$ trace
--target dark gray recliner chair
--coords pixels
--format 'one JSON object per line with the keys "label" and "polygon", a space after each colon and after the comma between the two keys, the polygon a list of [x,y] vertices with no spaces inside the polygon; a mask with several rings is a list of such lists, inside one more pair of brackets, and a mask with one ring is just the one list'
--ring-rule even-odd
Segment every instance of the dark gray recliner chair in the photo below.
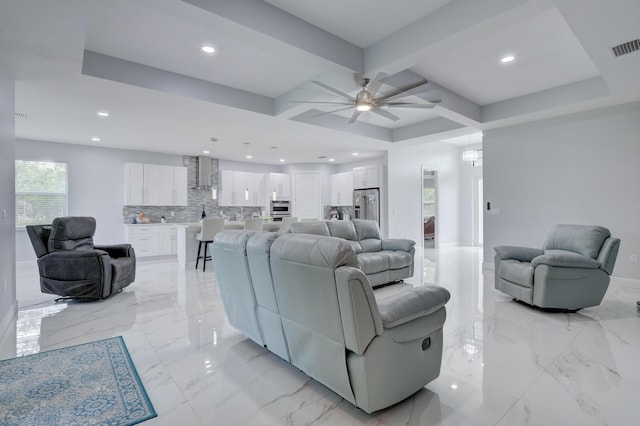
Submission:
{"label": "dark gray recliner chair", "polygon": [[542,249],[508,246],[495,247],[495,288],[522,302],[545,309],[576,310],[600,304],[607,289],[619,249],[620,239],[612,238],[609,230],[600,226],[570,225],[556,225],[551,230]]}
{"label": "dark gray recliner chair", "polygon": [[95,217],[61,217],[54,219],[51,225],[31,225],[26,228],[37,257],[42,292],[57,295],[62,298],[92,300],[103,299],[121,290],[135,280],[136,261],[134,249],[128,244],[101,246],[94,245],[93,238],[96,227]]}

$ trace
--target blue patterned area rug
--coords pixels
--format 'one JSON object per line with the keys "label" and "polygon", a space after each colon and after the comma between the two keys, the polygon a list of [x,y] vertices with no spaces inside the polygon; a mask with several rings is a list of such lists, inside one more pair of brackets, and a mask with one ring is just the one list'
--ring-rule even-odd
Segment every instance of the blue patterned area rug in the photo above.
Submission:
{"label": "blue patterned area rug", "polygon": [[0,425],[133,425],[154,417],[156,413],[139,378],[122,337],[116,337],[98,341],[6,360],[0,362]]}

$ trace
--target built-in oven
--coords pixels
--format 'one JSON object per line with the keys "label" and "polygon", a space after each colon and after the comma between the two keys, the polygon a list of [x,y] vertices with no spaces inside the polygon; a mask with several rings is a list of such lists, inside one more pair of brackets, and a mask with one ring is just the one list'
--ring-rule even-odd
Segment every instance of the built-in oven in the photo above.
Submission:
{"label": "built-in oven", "polygon": [[282,218],[291,216],[290,207],[290,201],[284,200],[271,200],[271,206],[270,215],[273,221],[282,221]]}

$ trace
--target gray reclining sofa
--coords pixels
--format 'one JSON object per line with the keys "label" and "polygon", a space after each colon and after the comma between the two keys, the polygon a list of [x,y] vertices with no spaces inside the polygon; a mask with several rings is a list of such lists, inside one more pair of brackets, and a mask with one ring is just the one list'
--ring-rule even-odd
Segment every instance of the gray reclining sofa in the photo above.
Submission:
{"label": "gray reclining sofa", "polygon": [[358,267],[364,272],[372,286],[376,286],[401,280],[412,276],[414,272],[414,266],[415,242],[407,239],[382,239],[377,221],[362,219],[354,219],[350,221],[333,221],[299,222],[295,223],[290,226],[289,232],[338,237],[348,241],[356,253],[358,262]]}
{"label": "gray reclining sofa", "polygon": [[378,300],[367,278],[359,268],[355,252],[347,241],[337,238],[305,234],[275,233],[252,231],[224,231],[215,236],[212,255],[222,301],[230,324],[254,340],[369,414],[403,400],[419,390],[439,375],[442,355],[442,329],[446,316],[445,305],[451,295],[446,289],[434,286],[414,287],[407,284],[397,284],[399,291]]}

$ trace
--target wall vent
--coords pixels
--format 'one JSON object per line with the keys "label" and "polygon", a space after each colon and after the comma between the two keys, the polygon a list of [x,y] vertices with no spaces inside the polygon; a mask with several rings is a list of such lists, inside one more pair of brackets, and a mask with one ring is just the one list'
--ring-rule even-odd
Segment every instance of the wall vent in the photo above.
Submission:
{"label": "wall vent", "polygon": [[640,50],[640,39],[636,39],[611,47],[611,50],[614,56],[617,57],[632,53]]}
{"label": "wall vent", "polygon": [[23,113],[14,113],[14,118],[19,119],[29,119],[29,114]]}

